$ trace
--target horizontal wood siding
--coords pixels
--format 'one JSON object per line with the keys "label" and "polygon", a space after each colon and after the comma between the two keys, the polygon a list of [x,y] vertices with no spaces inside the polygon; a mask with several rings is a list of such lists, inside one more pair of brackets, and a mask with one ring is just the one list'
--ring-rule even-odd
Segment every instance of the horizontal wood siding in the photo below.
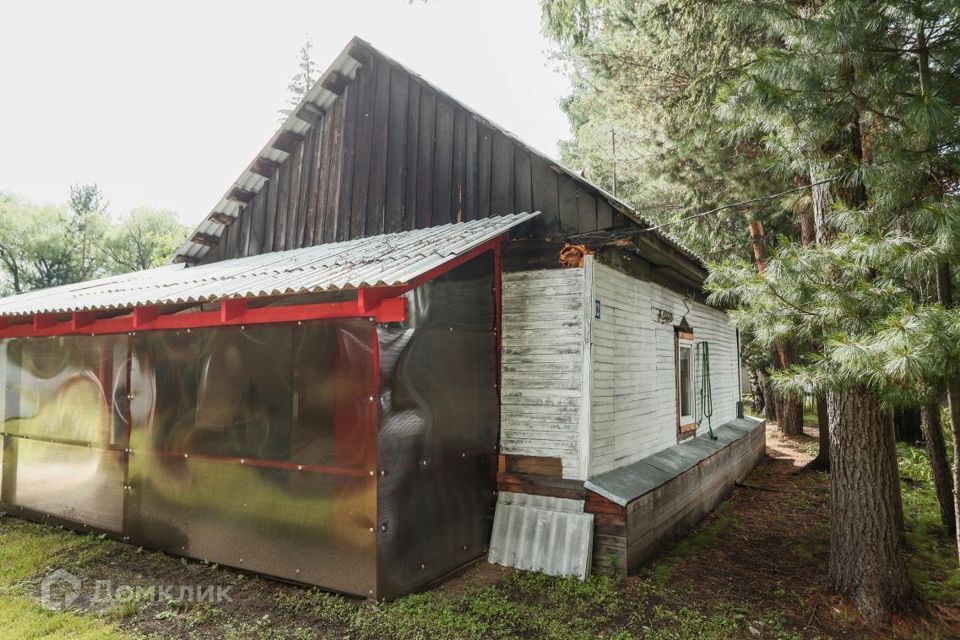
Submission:
{"label": "horizontal wood siding", "polygon": [[[714,426],[736,418],[736,404],[738,400],[736,334],[725,313],[702,304],[690,301],[666,287],[635,278],[595,262],[593,276],[593,299],[600,302],[600,319],[592,318],[589,334],[591,338],[590,356],[592,373],[590,475],[596,475],[638,460],[677,443],[674,332],[672,324],[659,324],[656,310],[661,309],[673,312],[675,324],[685,315],[693,329],[696,342],[709,341]],[[700,366],[698,362],[694,373],[696,402],[699,407]],[[707,431],[705,420],[698,433]]]}
{"label": "horizontal wood siding", "polygon": [[577,478],[581,472],[580,453],[584,327],[584,273],[582,269],[544,270],[505,274],[502,287],[503,307],[501,418],[501,449],[504,454],[560,458],[564,478]]}
{"label": "horizontal wood siding", "polygon": [[609,204],[593,189],[562,172],[480,118],[373,51],[355,77],[249,203],[242,206],[239,222],[223,236],[223,242],[203,258],[207,262],[460,221],[531,210],[541,210],[541,217],[512,231],[513,238],[557,239],[614,225],[614,216]]}

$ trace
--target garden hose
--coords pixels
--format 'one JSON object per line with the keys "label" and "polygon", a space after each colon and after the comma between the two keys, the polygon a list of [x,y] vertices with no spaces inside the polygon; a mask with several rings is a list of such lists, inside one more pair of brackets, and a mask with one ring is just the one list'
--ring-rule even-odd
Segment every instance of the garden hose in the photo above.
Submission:
{"label": "garden hose", "polygon": [[700,343],[701,364],[700,405],[700,419],[697,420],[697,425],[699,429],[704,417],[707,419],[708,426],[707,435],[712,440],[716,440],[717,438],[712,429],[712,416],[713,412],[712,399],[712,394],[709,359],[709,343],[705,341]]}

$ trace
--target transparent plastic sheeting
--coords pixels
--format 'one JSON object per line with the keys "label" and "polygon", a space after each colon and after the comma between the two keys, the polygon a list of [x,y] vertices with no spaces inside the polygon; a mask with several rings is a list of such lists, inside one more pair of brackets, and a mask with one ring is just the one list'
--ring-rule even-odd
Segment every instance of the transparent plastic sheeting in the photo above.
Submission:
{"label": "transparent plastic sheeting", "polygon": [[376,591],[376,478],[375,360],[376,326],[367,320],[355,319],[284,325],[221,328],[176,332],[145,332],[134,335],[14,340],[2,342],[5,379],[3,504],[26,510],[24,515],[48,515],[65,521],[120,533],[136,544],[369,597]]}
{"label": "transparent plastic sheeting", "polygon": [[494,500],[498,419],[493,261],[489,253],[409,293],[409,321],[378,325],[366,319],[356,319],[99,336],[0,340],[0,370],[6,394],[3,410],[3,473],[0,477],[0,501],[8,511],[116,533],[135,544],[353,594],[387,599],[414,590],[481,555],[488,543]]}
{"label": "transparent plastic sheeting", "polygon": [[380,427],[377,439],[381,473],[378,490],[379,533],[378,537],[380,596],[389,598],[414,590],[481,555],[488,544],[495,498],[496,450],[499,414],[496,384],[496,350],[493,261],[489,253],[415,290],[410,299],[409,322],[379,327],[380,369]]}
{"label": "transparent plastic sheeting", "polygon": [[2,488],[0,498],[5,505],[16,506],[87,526],[115,532],[122,531],[123,494],[128,428],[126,416],[127,335],[82,338],[68,337],[1,341],[0,346],[0,371],[5,391],[3,407],[4,456]]}

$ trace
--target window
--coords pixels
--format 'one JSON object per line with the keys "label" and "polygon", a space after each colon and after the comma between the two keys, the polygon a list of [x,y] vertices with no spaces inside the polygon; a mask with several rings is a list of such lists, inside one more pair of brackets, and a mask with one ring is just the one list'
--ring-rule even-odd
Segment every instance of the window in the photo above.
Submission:
{"label": "window", "polygon": [[684,332],[678,331],[676,343],[676,365],[677,379],[676,384],[677,406],[677,423],[679,435],[692,434],[697,429],[694,415],[695,409],[695,402],[694,371],[695,367],[693,334]]}

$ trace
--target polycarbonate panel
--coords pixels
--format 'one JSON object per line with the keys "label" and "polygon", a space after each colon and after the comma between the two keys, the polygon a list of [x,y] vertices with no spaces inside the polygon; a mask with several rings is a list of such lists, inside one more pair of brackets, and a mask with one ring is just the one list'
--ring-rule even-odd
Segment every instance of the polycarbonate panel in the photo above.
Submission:
{"label": "polycarbonate panel", "polygon": [[15,505],[84,525],[120,533],[123,523],[123,490],[125,469],[124,452],[81,445],[64,444],[19,438],[15,438],[16,463],[15,486],[11,502]]}
{"label": "polycarbonate panel", "polygon": [[134,337],[131,457],[127,523],[128,535],[136,542],[194,557],[365,596],[376,590],[376,538],[372,531],[376,521],[376,459],[374,350],[376,337],[374,324],[357,319],[247,328],[234,327],[177,332],[147,332]]}
{"label": "polycarbonate panel", "polygon": [[381,470],[377,499],[381,531],[378,535],[380,596],[388,598],[412,591],[483,554],[488,543],[495,498],[495,467],[499,414],[496,387],[496,346],[492,256],[484,255],[415,290],[411,295],[411,319],[406,323],[380,326],[380,424],[377,440]]}
{"label": "polycarbonate panel", "polygon": [[114,397],[125,399],[127,335],[111,335],[107,336],[68,336],[44,338],[6,340],[4,364],[6,389],[3,431],[8,434],[61,442],[118,448],[125,448],[127,437],[123,403],[114,403]]}

